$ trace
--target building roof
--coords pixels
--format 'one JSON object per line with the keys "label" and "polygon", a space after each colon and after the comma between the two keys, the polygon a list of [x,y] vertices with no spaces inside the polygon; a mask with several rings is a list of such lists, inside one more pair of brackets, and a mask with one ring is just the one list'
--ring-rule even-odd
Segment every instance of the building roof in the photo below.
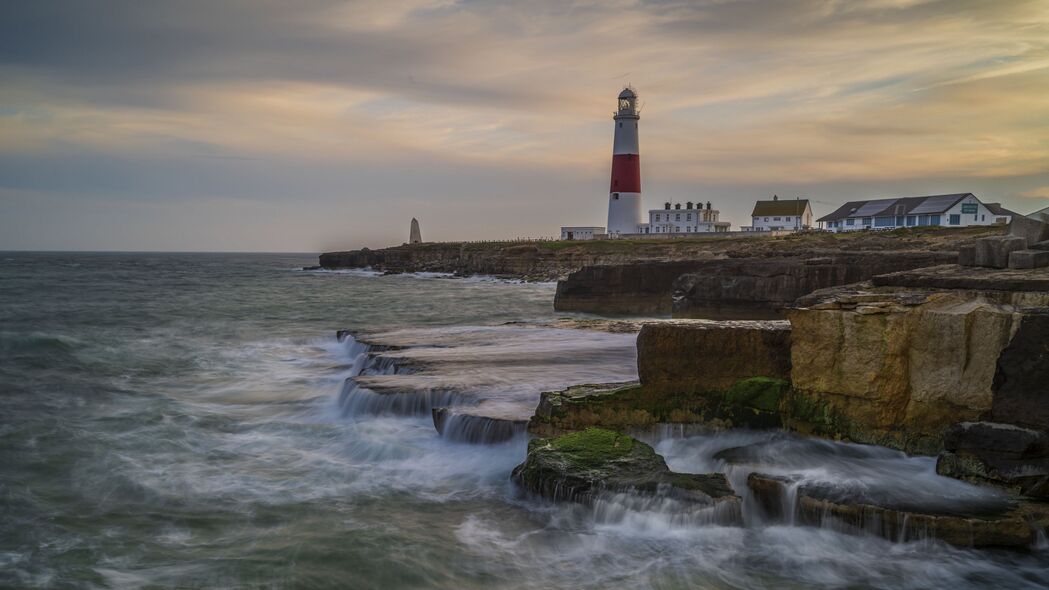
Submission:
{"label": "building roof", "polygon": [[1005,208],[999,203],[984,203],[985,207],[994,215],[999,216],[1018,216],[1019,214]]}
{"label": "building roof", "polygon": [[1026,217],[1031,217],[1037,219],[1043,214],[1049,215],[1049,206],[1031,213]]}
{"label": "building roof", "polygon": [[809,204],[809,199],[785,199],[783,200],[761,200],[757,201],[751,215],[752,217],[763,216],[802,215]]}
{"label": "building roof", "polygon": [[936,214],[943,213],[955,205],[964,198],[975,195],[971,193],[957,193],[959,194],[937,195],[870,200],[864,201],[852,201],[846,203],[833,212],[817,220],[818,222],[835,221],[851,217],[861,217],[894,216],[912,214]]}

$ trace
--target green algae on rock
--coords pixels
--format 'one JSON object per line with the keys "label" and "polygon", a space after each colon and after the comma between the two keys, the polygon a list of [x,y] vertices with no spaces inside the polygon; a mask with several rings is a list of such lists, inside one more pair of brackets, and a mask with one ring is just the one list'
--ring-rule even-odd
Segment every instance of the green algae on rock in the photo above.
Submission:
{"label": "green algae on rock", "polygon": [[717,508],[717,520],[725,524],[739,523],[741,511],[739,497],[735,495],[724,474],[691,474],[671,472],[663,458],[648,445],[627,435],[600,428],[587,429],[553,438],[541,438],[530,441],[526,460],[512,471],[512,479],[524,488],[547,499],[592,504],[604,495],[621,493],[664,498],[689,505]]}

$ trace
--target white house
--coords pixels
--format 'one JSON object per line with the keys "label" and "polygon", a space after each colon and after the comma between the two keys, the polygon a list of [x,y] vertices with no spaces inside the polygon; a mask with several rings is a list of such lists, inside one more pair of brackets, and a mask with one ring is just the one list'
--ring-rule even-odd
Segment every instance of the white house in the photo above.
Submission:
{"label": "white house", "polygon": [[780,200],[775,194],[772,200],[757,200],[751,215],[752,223],[750,227],[742,227],[742,231],[798,231],[811,228],[813,224],[813,215],[809,199],[788,199]]}
{"label": "white house", "polygon": [[832,213],[817,220],[820,226],[835,232],[871,229],[888,229],[925,226],[962,227],[1008,223],[1014,214],[996,203],[984,204],[972,193],[882,199],[848,202]]}
{"label": "white house", "polygon": [[563,226],[561,229],[561,240],[593,240],[598,235],[605,234],[605,228],[600,226]]}
{"label": "white house", "polygon": [[1037,220],[1042,220],[1049,219],[1049,206],[1039,210],[1031,213],[1027,217]]}
{"label": "white house", "polygon": [[673,204],[667,202],[662,209],[654,209],[649,211],[649,222],[637,225],[637,234],[664,234],[687,235],[701,233],[727,232],[731,223],[719,221],[720,211],[712,209],[711,202],[707,203],[705,208],[699,203],[687,202],[683,208],[681,203]]}

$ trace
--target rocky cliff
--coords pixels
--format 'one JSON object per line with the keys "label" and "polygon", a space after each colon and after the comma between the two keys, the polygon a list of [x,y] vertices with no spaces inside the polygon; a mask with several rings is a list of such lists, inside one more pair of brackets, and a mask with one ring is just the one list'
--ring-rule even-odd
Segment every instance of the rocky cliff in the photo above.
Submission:
{"label": "rocky cliff", "polygon": [[[1040,359],[1037,343],[1021,333],[1021,326],[1029,326],[1025,332],[1049,337],[1042,327],[1043,307],[1049,305],[1049,292],[1036,290],[956,290],[885,285],[893,279],[881,277],[882,287],[867,284],[821,291],[801,299],[789,315],[792,328],[792,407],[787,410],[786,426],[808,433],[844,437],[854,441],[881,444],[915,452],[935,453],[942,448],[944,431],[954,423],[991,417],[997,421],[1028,424],[1042,428],[1049,426],[1043,409],[1049,389],[1049,381],[1033,382],[1046,376],[1040,364],[1030,359]],[[921,270],[897,276],[897,283],[920,284]],[[1044,279],[1041,272],[1030,272],[1025,275],[1034,284]],[[942,279],[943,269],[933,269],[929,283]],[[967,272],[955,266],[954,273]]]}
{"label": "rocky cliff", "polygon": [[677,318],[738,319],[771,319],[784,317],[783,309],[799,297],[820,289],[867,280],[874,275],[954,262],[958,255],[953,252],[858,252],[816,252],[817,256],[785,256],[732,258],[640,264],[589,266],[573,273],[558,283],[554,306],[556,310],[624,314],[671,314]]}
{"label": "rocky cliff", "polygon": [[[645,264],[665,262],[691,262],[721,258],[810,257],[845,251],[884,252],[906,250],[956,252],[960,244],[966,244],[979,237],[1002,233],[1001,227],[943,229],[925,228],[887,232],[852,232],[848,234],[813,233],[782,236],[723,236],[715,235],[678,239],[457,243],[421,243],[374,250],[365,249],[321,254],[319,264],[322,268],[369,268],[391,272],[443,272],[461,275],[483,274],[539,280],[560,279],[586,266]],[[628,278],[623,284],[627,287],[649,280]],[[670,278],[661,289],[669,293]]]}

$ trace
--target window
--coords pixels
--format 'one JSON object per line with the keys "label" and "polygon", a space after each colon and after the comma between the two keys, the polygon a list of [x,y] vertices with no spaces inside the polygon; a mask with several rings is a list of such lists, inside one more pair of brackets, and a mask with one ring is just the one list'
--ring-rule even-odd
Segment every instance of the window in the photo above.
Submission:
{"label": "window", "polygon": [[789,216],[785,217],[785,221],[789,222],[790,220],[791,222],[791,218],[792,217]]}
{"label": "window", "polygon": [[687,221],[691,221],[692,219],[692,214],[687,214],[686,219],[687,217]]}
{"label": "window", "polygon": [[949,224],[952,225],[960,225],[960,217],[962,217],[958,214],[950,214],[949,217]]}
{"label": "window", "polygon": [[940,225],[940,215],[930,215],[930,225]]}
{"label": "window", "polygon": [[675,221],[680,221],[681,219],[681,215],[679,214],[675,214]]}
{"label": "window", "polygon": [[981,221],[985,221],[985,215],[981,215],[980,218],[981,216]]}
{"label": "window", "polygon": [[922,226],[929,225],[929,216],[927,215],[919,215],[918,218],[918,225]]}
{"label": "window", "polygon": [[876,217],[874,225],[876,227],[889,227],[893,226],[894,221],[894,217]]}
{"label": "window", "polygon": [[910,215],[906,217],[906,225],[909,226],[915,226],[916,224],[916,216],[912,215]]}
{"label": "window", "polygon": [[766,216],[764,219],[765,222],[768,222],[769,220],[768,216],[767,218]]}
{"label": "window", "polygon": [[871,218],[869,217],[863,217],[861,221],[861,224],[865,226],[870,226],[871,224]]}
{"label": "window", "polygon": [[850,219],[846,219],[846,225],[849,226],[853,226],[855,221],[855,219],[849,218]]}
{"label": "window", "polygon": [[613,200],[618,200],[619,198],[619,193],[615,192],[617,193],[613,193]]}
{"label": "window", "polygon": [[779,221],[782,219],[779,217],[773,217],[773,220],[775,221]]}
{"label": "window", "polygon": [[898,226],[904,226],[905,222],[905,220],[904,216],[896,216],[895,221],[895,225]]}
{"label": "window", "polygon": [[622,128],[623,124],[622,126],[622,122],[619,122],[618,125],[619,128]]}

